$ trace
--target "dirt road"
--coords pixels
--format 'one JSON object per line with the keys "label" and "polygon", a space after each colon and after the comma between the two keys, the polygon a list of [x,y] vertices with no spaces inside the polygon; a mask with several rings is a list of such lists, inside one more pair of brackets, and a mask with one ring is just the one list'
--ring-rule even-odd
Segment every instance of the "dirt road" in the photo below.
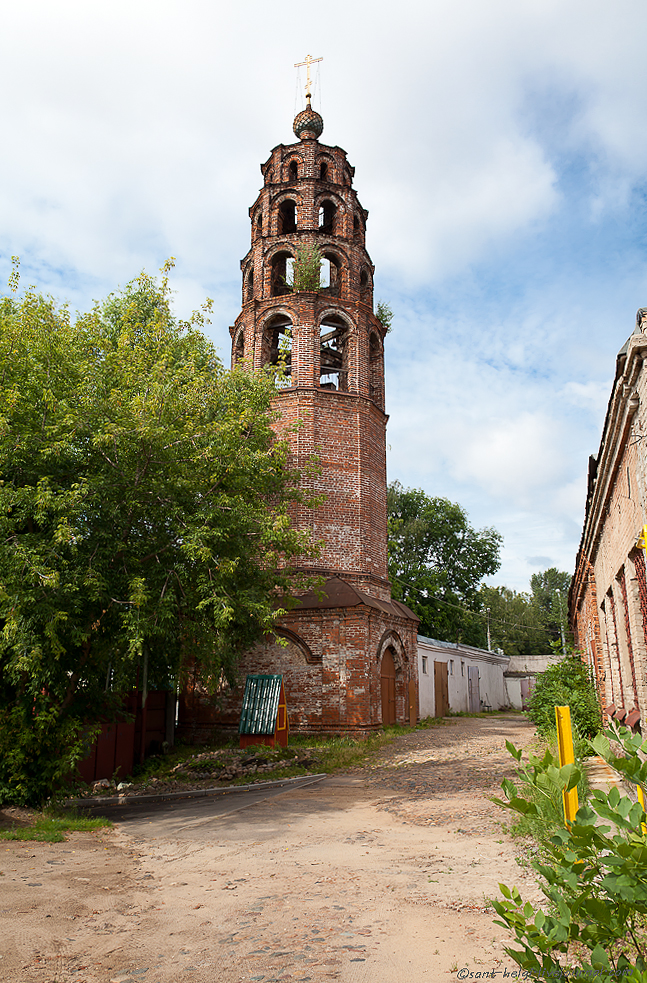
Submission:
{"label": "dirt road", "polygon": [[112,829],[93,834],[74,834],[63,844],[2,843],[0,867],[0,978],[7,983],[145,983],[273,981],[379,983],[405,980],[418,983],[465,978],[458,970],[512,972],[516,967],[501,950],[505,932],[493,925],[487,898],[496,895],[499,881],[520,886],[523,896],[538,897],[532,878],[515,862],[515,848],[500,826],[507,815],[487,799],[511,772],[505,739],[524,746],[532,736],[532,728],[519,716],[449,719],[444,726],[406,734],[385,750],[377,765],[286,792],[225,815],[198,814],[187,806],[159,807],[160,819],[132,816]]}

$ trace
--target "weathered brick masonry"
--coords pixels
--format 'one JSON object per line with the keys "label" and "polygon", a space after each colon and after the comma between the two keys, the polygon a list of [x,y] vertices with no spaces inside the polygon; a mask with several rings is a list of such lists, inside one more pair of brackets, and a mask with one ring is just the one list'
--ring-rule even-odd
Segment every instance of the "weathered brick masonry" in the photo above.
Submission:
{"label": "weathered brick masonry", "polygon": [[641,308],[638,312],[635,330],[618,355],[615,379],[598,454],[590,459],[585,522],[569,599],[570,617],[577,645],[585,654],[595,674],[601,704],[612,717],[635,728],[641,728],[641,719],[647,705],[647,586],[645,574],[645,555],[641,536],[647,517],[647,312]]}
{"label": "weathered brick masonry", "polygon": [[[352,184],[354,172],[341,148],[321,145],[322,118],[309,107],[294,119],[295,144],[276,146],[261,169],[265,183],[250,210],[252,243],[242,263],[242,310],[232,329],[232,362],[260,368],[268,364],[284,365],[284,376],[277,391],[278,431],[287,434],[297,468],[317,454],[322,474],[310,480],[315,491],[326,496],[323,506],[313,511],[297,510],[295,525],[308,528],[324,545],[319,558],[302,563],[304,568],[325,578],[324,597],[311,593],[280,623],[287,647],[267,642],[246,655],[240,669],[242,680],[247,672],[281,672],[284,678],[291,729],[311,731],[367,730],[380,726],[385,718],[404,720],[409,718],[410,683],[417,687],[417,618],[403,605],[392,600],[387,576],[386,423],[384,408],[384,327],[373,313],[373,266],[364,244],[368,212],[362,208]],[[309,292],[292,292],[288,286],[290,265],[299,248],[318,245],[324,260],[325,288]],[[234,692],[219,717],[220,724],[237,725],[242,690]],[[382,677],[395,671],[395,704]],[[199,709],[184,704],[184,720]]]}

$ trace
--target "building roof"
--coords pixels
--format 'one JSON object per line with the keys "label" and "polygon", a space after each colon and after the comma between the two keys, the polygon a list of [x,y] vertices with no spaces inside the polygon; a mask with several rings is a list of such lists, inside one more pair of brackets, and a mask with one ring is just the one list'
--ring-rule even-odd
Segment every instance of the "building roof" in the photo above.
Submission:
{"label": "building roof", "polygon": [[273,735],[275,731],[282,684],[282,674],[247,674],[239,726],[239,734],[256,735]]}
{"label": "building roof", "polygon": [[504,663],[508,663],[510,657],[501,652],[491,651],[461,643],[457,643],[434,639],[418,635],[418,643],[424,645],[435,648],[444,649],[448,649],[469,659],[478,659]]}
{"label": "building roof", "polygon": [[321,588],[312,589],[297,599],[296,610],[353,607],[362,604],[385,613],[406,619],[419,621],[420,619],[414,612],[401,602],[394,600],[387,601],[376,598],[351,585],[337,577],[330,577]]}

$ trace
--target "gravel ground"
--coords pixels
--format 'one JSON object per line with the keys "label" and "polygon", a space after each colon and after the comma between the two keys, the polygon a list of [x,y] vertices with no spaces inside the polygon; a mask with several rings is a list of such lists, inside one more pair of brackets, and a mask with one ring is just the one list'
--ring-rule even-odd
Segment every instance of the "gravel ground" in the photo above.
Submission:
{"label": "gravel ground", "polygon": [[[511,771],[505,741],[527,746],[534,731],[524,718],[513,714],[483,718],[451,718],[444,725],[399,736],[369,767],[334,776],[308,788],[295,789],[230,815],[176,821],[172,836],[153,813],[138,823],[121,822],[113,830],[72,834],[64,844],[2,843],[0,868],[0,978],[7,983],[172,983],[186,979],[201,983],[322,983],[388,983],[405,978],[416,983],[458,980],[458,971],[512,973],[516,967],[503,951],[507,933],[494,925],[488,899],[497,893],[499,881],[518,885],[524,897],[537,898],[537,889],[530,874],[515,862],[517,849],[500,826],[505,814],[488,800]],[[160,815],[179,817],[180,806],[160,807]]]}

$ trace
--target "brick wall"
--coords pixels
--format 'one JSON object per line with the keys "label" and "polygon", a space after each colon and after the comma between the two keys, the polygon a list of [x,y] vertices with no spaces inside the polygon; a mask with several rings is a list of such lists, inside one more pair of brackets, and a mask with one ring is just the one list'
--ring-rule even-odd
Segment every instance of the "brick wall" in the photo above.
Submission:
{"label": "brick wall", "polygon": [[647,705],[647,591],[644,549],[637,546],[646,519],[647,431],[647,374],[644,367],[647,348],[646,324],[643,312],[639,310],[636,329],[618,356],[615,379],[598,454],[591,458],[585,520],[576,571],[571,587],[569,603],[571,621],[579,647],[591,652],[600,684],[600,698],[603,706],[613,704],[621,714],[634,710],[632,727],[642,726],[637,714]]}

